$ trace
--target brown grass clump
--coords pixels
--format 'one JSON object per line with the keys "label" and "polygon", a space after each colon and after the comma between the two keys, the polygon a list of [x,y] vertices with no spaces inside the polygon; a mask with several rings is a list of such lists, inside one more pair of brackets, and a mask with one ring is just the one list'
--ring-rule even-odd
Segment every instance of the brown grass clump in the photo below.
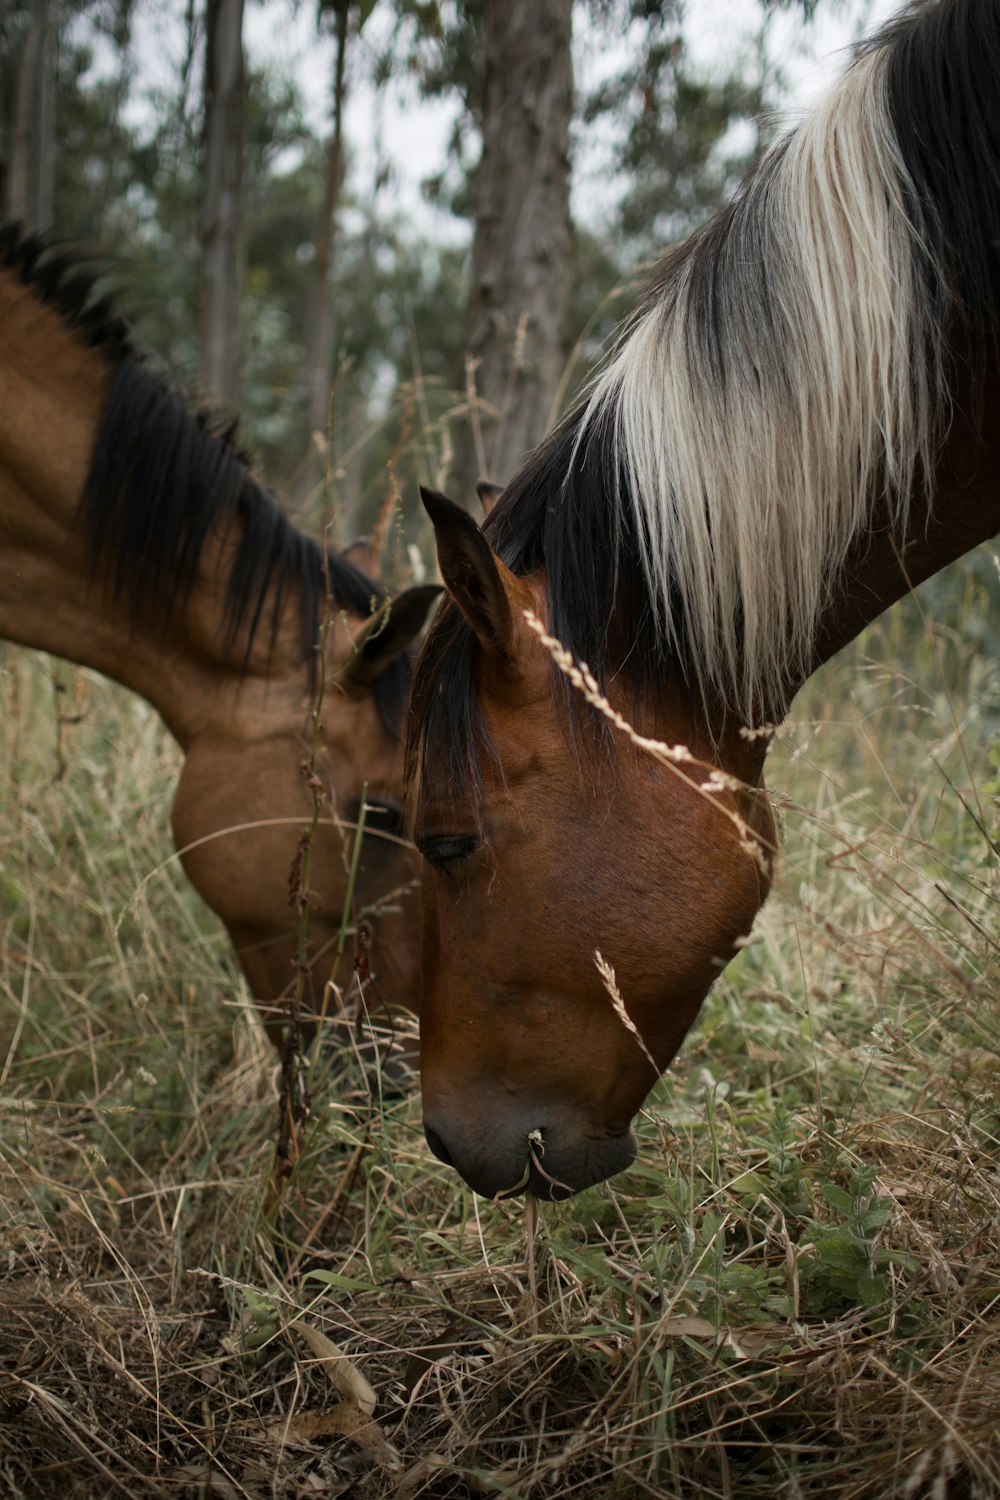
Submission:
{"label": "brown grass clump", "polygon": [[749,946],[716,988],[699,1029],[643,1114],[640,1162],[623,1178],[562,1205],[482,1204],[424,1150],[416,1096],[377,1100],[353,1055],[312,1059],[300,1159],[279,1198],[271,1192],[278,1096],[276,1069],[221,935],[177,874],[164,831],[176,756],[143,707],[88,675],[60,668],[85,717],[57,728],[49,663],[9,652],[2,681],[6,776],[0,802],[0,1493],[15,1500],[127,1497],[564,1497],[990,1497],[1000,1493],[1000,1011],[996,797],[988,750],[1000,731],[996,662],[942,633],[909,648],[907,676],[890,625],[818,683],[783,733],[770,775],[787,829],[779,886]]}
{"label": "brown grass clump", "polygon": [[[982,1205],[978,1234],[956,1245],[954,1207],[926,1177],[908,1149],[881,1153],[895,1174],[879,1185],[895,1204],[884,1241],[911,1260],[894,1280],[887,1311],[845,1306],[762,1321],[749,1275],[724,1309],[743,1318],[729,1323],[704,1287],[715,1267],[766,1266],[765,1287],[790,1289],[807,1256],[768,1207],[764,1241],[742,1179],[761,1168],[759,1151],[719,1157],[718,1175],[731,1186],[705,1192],[687,1216],[686,1265],[667,1282],[657,1268],[667,1258],[664,1205],[611,1192],[588,1214],[568,1208],[540,1234],[537,1298],[529,1293],[520,1210],[491,1208],[479,1226],[453,1202],[445,1213],[418,1159],[404,1107],[398,1120],[403,1178],[391,1176],[372,1142],[350,1220],[301,1258],[289,1233],[324,1216],[323,1199],[296,1193],[287,1213],[234,1244],[239,1214],[218,1216],[218,1199],[249,1206],[239,1177],[197,1184],[187,1229],[176,1183],[146,1196],[123,1194],[92,1156],[80,1183],[79,1136],[37,1122],[30,1152],[62,1165],[60,1186],[22,1160],[17,1182],[5,1181],[7,1271],[0,1353],[0,1470],[12,1495],[182,1494],[407,1496],[830,1493],[837,1495],[994,1494],[1000,1469],[1000,1307],[997,1268],[997,1174],[953,1154],[951,1186]],[[373,1386],[379,1403],[369,1418],[332,1378],[297,1324],[325,1334]],[[186,1253],[199,1239],[218,1263],[241,1257],[248,1275],[242,1283]]]}

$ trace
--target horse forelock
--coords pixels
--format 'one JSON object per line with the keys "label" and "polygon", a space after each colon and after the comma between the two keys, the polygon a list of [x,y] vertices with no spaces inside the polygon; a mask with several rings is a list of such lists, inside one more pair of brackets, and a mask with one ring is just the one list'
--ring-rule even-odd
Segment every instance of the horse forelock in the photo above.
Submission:
{"label": "horse forelock", "polygon": [[[686,677],[685,633],[681,621],[675,626],[673,655],[669,657],[653,621],[631,514],[619,505],[617,488],[609,479],[613,459],[609,434],[596,427],[580,441],[581,408],[570,415],[511,480],[484,523],[484,532],[498,558],[519,577],[545,569],[549,630],[590,668],[603,688],[611,672],[633,708],[658,700],[668,671],[673,682]],[[458,795],[482,791],[482,761],[487,760],[502,780],[502,767],[479,702],[476,683],[479,649],[474,633],[455,604],[448,600],[432,624],[416,667],[410,701],[407,764],[411,780],[428,767]],[[605,718],[590,709],[555,666],[551,667],[553,691],[577,754],[603,753],[610,745]],[[528,649],[545,650],[533,640]]]}
{"label": "horse forelock", "polygon": [[[838,576],[852,548],[876,522],[904,533],[914,495],[930,501],[936,454],[947,429],[956,364],[980,381],[1000,339],[1000,113],[994,106],[1000,63],[1000,9],[981,0],[942,0],[913,6],[870,41],[823,103],[769,151],[728,208],[667,258],[586,399],[514,477],[483,528],[497,553],[516,574],[546,567],[551,631],[602,680],[609,670],[639,698],[654,696],[666,677],[721,714],[749,724],[780,716],[809,666],[820,620],[835,605]],[[445,612],[433,626],[414,682],[408,764],[441,762],[456,787],[479,781],[478,747],[490,748],[476,697],[474,638],[457,611]]]}

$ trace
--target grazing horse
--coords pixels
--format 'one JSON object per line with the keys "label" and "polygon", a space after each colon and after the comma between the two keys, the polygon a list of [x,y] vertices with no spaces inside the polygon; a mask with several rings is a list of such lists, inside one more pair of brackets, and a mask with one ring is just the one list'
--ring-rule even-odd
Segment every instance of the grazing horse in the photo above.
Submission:
{"label": "grazing horse", "polygon": [[762,791],[767,731],[808,676],[896,598],[1000,529],[998,398],[1000,318],[1000,9],[995,0],[943,0],[909,9],[863,47],[830,97],[767,154],[726,210],[663,261],[640,307],[587,396],[513,478],[480,527],[442,496],[425,493],[449,599],[427,636],[411,694],[410,769],[417,782],[415,838],[425,858],[421,1060],[426,1134],[432,1149],[484,1195],[527,1185],[542,1196],[564,1196],[626,1168],[635,1153],[630,1122],[657,1075],[672,1059],[714,978],[738,949],[767,893],[776,831]]}
{"label": "grazing horse", "polygon": [[310,710],[321,678],[326,680],[317,768],[328,800],[311,854],[309,942],[317,973],[312,1006],[321,1005],[325,979],[350,980],[353,946],[335,963],[362,788],[370,801],[353,910],[373,911],[370,965],[381,1000],[415,1008],[417,969],[416,858],[398,837],[403,760],[400,726],[411,674],[406,650],[422,627],[436,589],[413,589],[389,601],[382,586],[296,529],[251,477],[229,442],[211,431],[138,356],[121,319],[93,295],[92,277],[39,240],[7,227],[0,242],[0,636],[94,668],[147,698],[175,736],[185,756],[171,816],[184,869],[205,901],[224,921],[255,999],[271,1005],[289,987],[298,953],[296,912],[289,905],[289,873],[314,801],[302,771],[311,750]]}

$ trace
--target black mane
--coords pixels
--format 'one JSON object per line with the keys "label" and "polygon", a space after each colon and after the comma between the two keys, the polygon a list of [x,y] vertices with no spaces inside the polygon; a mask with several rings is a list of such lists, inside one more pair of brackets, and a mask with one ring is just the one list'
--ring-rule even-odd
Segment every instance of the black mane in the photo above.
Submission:
{"label": "black mane", "polygon": [[[125,607],[133,627],[163,631],[186,609],[204,547],[211,535],[235,520],[242,528],[240,543],[227,580],[222,650],[246,658],[258,631],[265,622],[273,640],[288,591],[298,590],[302,657],[313,680],[321,625],[330,595],[335,607],[364,618],[387,597],[385,588],[351,563],[296,529],[271,496],[251,476],[228,431],[215,427],[210,415],[191,411],[163,377],[150,368],[110,299],[94,297],[98,271],[67,252],[56,253],[46,236],[22,234],[16,226],[0,228],[0,266],[11,271],[87,345],[104,353],[113,369],[111,388],[102,414],[78,515],[90,575],[104,584],[113,603]],[[409,685],[410,663],[401,657],[378,677],[374,690],[376,707],[388,731],[398,735]]]}
{"label": "black mane", "polygon": [[112,361],[128,356],[139,357],[128,321],[117,311],[110,296],[97,297],[94,292],[103,267],[78,252],[57,248],[51,235],[25,232],[17,222],[0,226],[0,266],[11,272],[44,303],[58,313],[64,323],[86,346],[103,350]]}
{"label": "black mane", "polygon": [[[546,568],[550,632],[588,665],[603,688],[609,672],[621,667],[621,679],[635,700],[655,701],[671,665],[684,682],[687,668],[682,654],[668,661],[654,619],[631,511],[619,504],[614,477],[615,458],[611,434],[602,426],[590,429],[579,442],[583,405],[576,408],[518,471],[484,522],[483,531],[496,555],[518,577]],[[412,775],[418,758],[440,766],[453,786],[481,785],[480,754],[494,755],[476,694],[475,675],[478,650],[475,636],[457,607],[446,598],[425,641],[412,686],[408,761]],[[562,699],[574,730],[587,722],[599,729],[605,721],[590,716],[562,673],[553,667],[553,688]]]}

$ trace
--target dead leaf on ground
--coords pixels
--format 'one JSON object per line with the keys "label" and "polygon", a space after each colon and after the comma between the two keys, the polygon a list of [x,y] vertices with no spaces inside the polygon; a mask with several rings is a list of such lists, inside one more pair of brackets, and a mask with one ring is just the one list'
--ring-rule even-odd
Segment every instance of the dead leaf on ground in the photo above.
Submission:
{"label": "dead leaf on ground", "polygon": [[377,1402],[376,1392],[342,1349],[319,1330],[300,1320],[295,1320],[290,1326],[302,1336],[325,1373],[339,1393],[361,1410],[367,1418],[374,1412]]}
{"label": "dead leaf on ground", "polygon": [[795,1329],[781,1325],[757,1325],[735,1330],[725,1325],[718,1327],[706,1318],[695,1315],[677,1315],[663,1318],[657,1326],[657,1332],[668,1337],[688,1337],[707,1340],[731,1349],[738,1358],[755,1358],[775,1346],[780,1346],[795,1338]]}
{"label": "dead leaf on ground", "polygon": [[385,1467],[397,1467],[400,1462],[398,1454],[386,1438],[380,1426],[356,1406],[345,1401],[325,1410],[306,1410],[269,1422],[264,1429],[265,1440],[277,1447],[308,1446],[319,1439],[335,1436],[349,1437]]}

